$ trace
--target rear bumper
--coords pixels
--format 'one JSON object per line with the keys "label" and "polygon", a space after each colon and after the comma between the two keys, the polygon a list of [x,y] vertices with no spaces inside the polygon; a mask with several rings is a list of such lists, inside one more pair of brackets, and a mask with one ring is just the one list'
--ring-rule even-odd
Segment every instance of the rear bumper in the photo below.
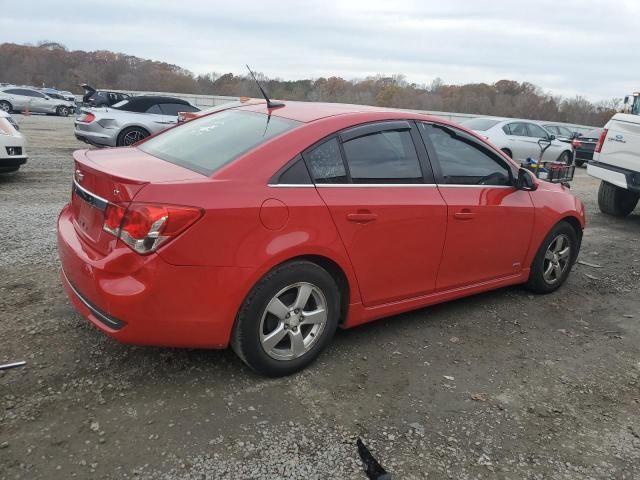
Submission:
{"label": "rear bumper", "polygon": [[244,296],[244,287],[251,273],[248,269],[224,267],[177,266],[168,264],[159,255],[139,256],[122,244],[105,257],[92,249],[76,232],[68,205],[62,211],[58,219],[58,248],[62,269],[62,282],[66,292],[77,310],[101,331],[121,342],[129,344],[197,348],[225,348],[228,344],[235,317]]}
{"label": "rear bumper", "polygon": [[109,131],[105,134],[105,129],[99,126],[95,127],[91,124],[87,124],[76,122],[74,131],[75,137],[79,140],[94,146],[103,147],[116,147],[117,131]]}
{"label": "rear bumper", "polygon": [[592,176],[624,189],[632,191],[640,194],[640,172],[629,170],[594,160],[589,163],[587,169],[587,173]]}

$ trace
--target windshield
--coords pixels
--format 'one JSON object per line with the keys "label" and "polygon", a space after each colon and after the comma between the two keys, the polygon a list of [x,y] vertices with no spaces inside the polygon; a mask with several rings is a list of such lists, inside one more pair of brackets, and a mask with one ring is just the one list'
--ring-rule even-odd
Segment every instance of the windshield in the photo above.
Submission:
{"label": "windshield", "polygon": [[215,171],[244,153],[274,137],[298,126],[300,122],[278,117],[272,117],[259,113],[231,110],[209,115],[186,123],[150,139],[139,146],[140,150],[167,161],[209,176]]}
{"label": "windshield", "polygon": [[474,118],[476,119],[471,119],[461,123],[466,127],[472,130],[479,131],[485,131],[500,123],[500,120],[489,119],[485,118]]}

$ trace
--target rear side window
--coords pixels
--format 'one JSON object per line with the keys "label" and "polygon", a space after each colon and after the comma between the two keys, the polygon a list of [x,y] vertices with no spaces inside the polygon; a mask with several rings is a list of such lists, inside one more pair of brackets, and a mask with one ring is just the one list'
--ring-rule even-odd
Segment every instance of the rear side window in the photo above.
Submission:
{"label": "rear side window", "polygon": [[472,137],[461,131],[435,125],[420,124],[423,134],[427,134],[435,151],[445,184],[466,185],[491,185],[502,186],[511,184],[510,168],[506,164],[498,155],[478,144]]}
{"label": "rear side window", "polygon": [[347,183],[347,177],[338,142],[335,137],[328,140],[304,154],[305,159],[308,163],[315,182],[319,184],[324,183]]}
{"label": "rear side window", "polygon": [[227,110],[196,119],[151,138],[139,146],[140,150],[164,160],[184,167],[208,176],[242,154],[256,147],[270,139],[294,128],[301,123],[296,121],[274,116],[269,117],[261,113]]}
{"label": "rear side window", "polygon": [[503,127],[504,132],[508,135],[521,136],[528,136],[526,125],[523,123],[510,123]]}
{"label": "rear side window", "polygon": [[[159,105],[158,104],[154,104],[147,109],[145,113],[154,114],[162,114],[162,112]],[[123,103],[124,102],[120,102],[116,104],[113,106],[116,108],[119,108],[115,105],[121,106],[123,105],[119,105]]]}
{"label": "rear side window", "polygon": [[200,110],[188,104],[168,103],[164,103],[159,105],[164,115],[177,116],[179,112],[194,112]]}
{"label": "rear side window", "polygon": [[357,184],[370,183],[423,183],[423,175],[413,141],[408,130],[399,131],[387,130],[360,137],[347,141],[343,145],[347,163],[353,183]]}

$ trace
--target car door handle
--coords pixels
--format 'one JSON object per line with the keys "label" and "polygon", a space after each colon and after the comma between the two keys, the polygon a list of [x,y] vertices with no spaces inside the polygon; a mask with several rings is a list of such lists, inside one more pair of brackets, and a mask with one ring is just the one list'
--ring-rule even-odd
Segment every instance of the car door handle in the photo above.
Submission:
{"label": "car door handle", "polygon": [[462,210],[454,213],[454,218],[458,220],[472,220],[476,215],[475,213],[468,209],[464,209]]}
{"label": "car door handle", "polygon": [[352,222],[361,223],[366,223],[374,221],[377,219],[377,214],[370,212],[366,212],[351,213],[347,214],[347,220]]}

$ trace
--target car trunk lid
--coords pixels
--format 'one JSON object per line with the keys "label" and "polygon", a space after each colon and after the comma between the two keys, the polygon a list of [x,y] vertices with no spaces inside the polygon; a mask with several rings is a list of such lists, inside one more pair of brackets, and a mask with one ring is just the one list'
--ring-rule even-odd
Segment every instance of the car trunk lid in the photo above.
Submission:
{"label": "car trunk lid", "polygon": [[106,208],[109,203],[127,207],[141,189],[150,183],[161,183],[194,179],[203,179],[202,175],[159,159],[134,148],[119,148],[102,150],[84,150],[74,152],[74,174],[71,204],[75,229],[94,249],[103,254],[109,253],[115,246],[116,238],[103,230]]}

